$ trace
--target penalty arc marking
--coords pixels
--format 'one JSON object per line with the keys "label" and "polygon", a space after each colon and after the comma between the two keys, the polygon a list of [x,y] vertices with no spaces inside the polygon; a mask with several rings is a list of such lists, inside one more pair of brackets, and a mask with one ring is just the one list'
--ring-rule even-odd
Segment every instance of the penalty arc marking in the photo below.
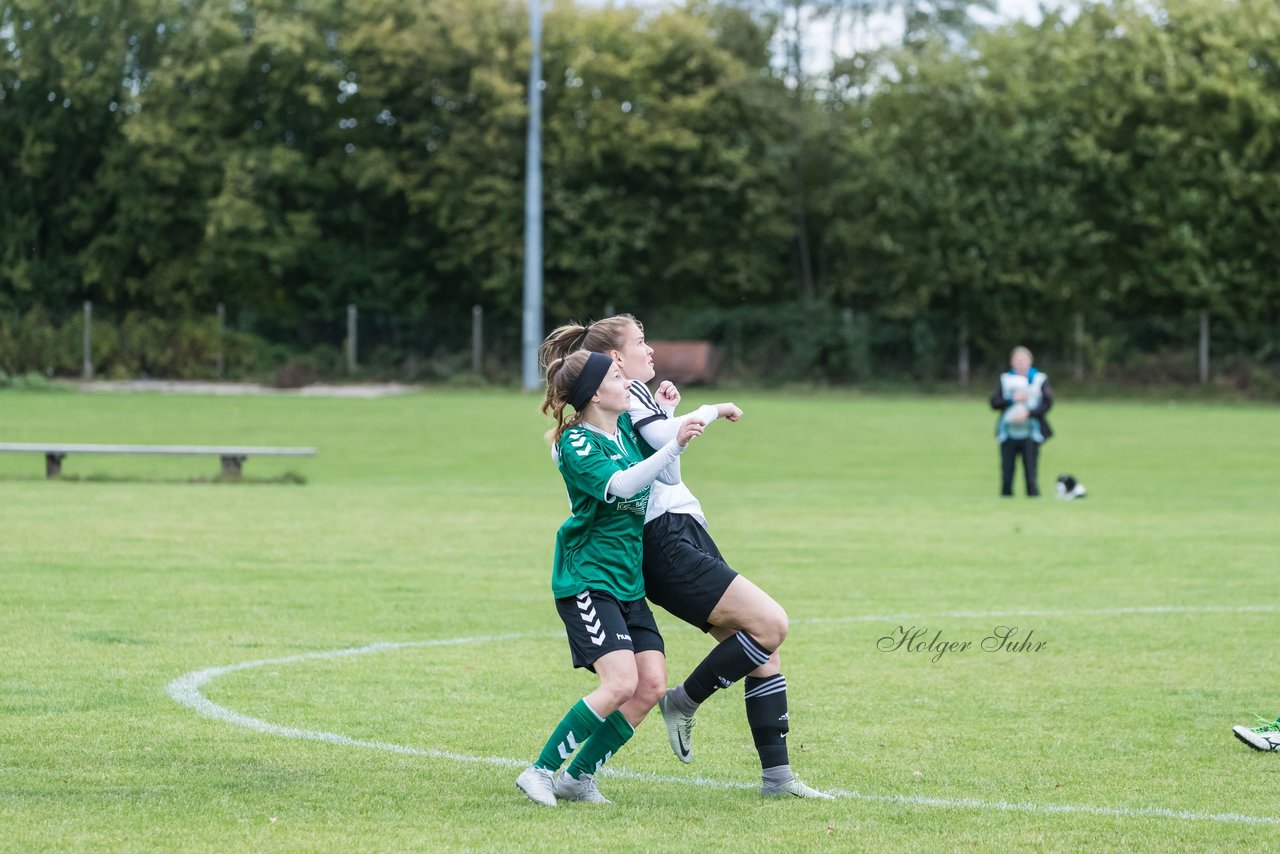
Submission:
{"label": "penalty arc marking", "polygon": [[[552,636],[537,634],[506,634],[405,642],[382,642],[359,647],[256,660],[189,672],[170,682],[165,689],[172,699],[205,717],[269,735],[467,764],[477,764],[508,768],[524,768],[528,760],[503,757],[474,755],[350,737],[342,734],[288,727],[246,715],[213,702],[202,693],[203,686],[225,675],[274,665],[278,666],[416,648],[458,646]],[[862,801],[916,807],[1056,815],[1063,814],[1126,818],[1165,818],[1175,820],[1250,825],[1280,825],[1280,817],[1256,816],[1231,813],[1202,813],[1159,807],[1122,807],[994,801],[966,798],[953,798],[865,793],[856,791],[826,789],[837,797]],[[1275,612],[1279,607],[1269,606],[1221,607],[1165,607],[1101,609],[1082,611],[1010,611],[979,614],[959,612],[919,615],[888,615],[836,619],[852,622],[910,618],[916,620],[950,616],[1104,616],[1155,613]],[[602,776],[661,784],[728,790],[757,790],[758,783],[720,780],[696,776],[659,775],[613,767],[602,770]],[[793,622],[834,622],[831,617]]]}

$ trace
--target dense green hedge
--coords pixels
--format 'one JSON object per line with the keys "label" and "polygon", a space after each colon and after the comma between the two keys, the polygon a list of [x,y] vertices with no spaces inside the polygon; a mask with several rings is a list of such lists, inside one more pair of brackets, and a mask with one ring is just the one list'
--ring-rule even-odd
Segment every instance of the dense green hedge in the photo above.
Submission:
{"label": "dense green hedge", "polygon": [[[220,352],[224,377],[238,379],[261,377],[285,359],[287,350],[240,331],[219,330],[214,320],[167,319],[134,311],[116,321],[94,320],[91,330],[93,367],[97,378],[118,379],[141,377],[160,377],[178,379],[208,379],[218,377]],[[34,372],[48,376],[78,376],[82,374],[84,326],[82,316],[59,322],[39,307],[21,316],[0,314],[0,369],[10,376]]]}
{"label": "dense green hedge", "polygon": [[[218,327],[215,320],[164,320],[135,313],[114,320],[95,317],[92,334],[95,377],[110,379],[142,377],[251,380],[289,388],[323,380],[372,380],[435,383],[510,382],[518,373],[518,327],[491,324],[478,376],[460,324],[437,323],[431,329],[387,331],[388,323],[377,318],[362,324],[364,340],[372,339],[353,376],[347,369],[345,352],[338,346],[286,347],[249,333]],[[894,320],[812,301],[641,316],[651,339],[707,339],[721,350],[720,383],[892,386],[904,383],[935,388],[953,388],[958,373],[959,339],[953,322],[941,316]],[[1197,381],[1196,323],[1148,319],[1089,330],[1079,354],[1086,378],[1097,388],[1189,385]],[[40,308],[20,317],[0,315],[0,387],[44,387],[54,376],[79,376],[82,368],[83,321],[78,316],[57,324]],[[1239,347],[1221,343],[1212,350],[1214,387],[1254,397],[1280,399],[1280,349],[1272,343],[1255,342]],[[1038,364],[1062,383],[1073,379],[1078,354],[1073,349],[1048,347],[1035,333],[1021,340],[1035,348]],[[971,381],[982,386],[1005,367],[1004,352],[983,357],[972,354]]]}

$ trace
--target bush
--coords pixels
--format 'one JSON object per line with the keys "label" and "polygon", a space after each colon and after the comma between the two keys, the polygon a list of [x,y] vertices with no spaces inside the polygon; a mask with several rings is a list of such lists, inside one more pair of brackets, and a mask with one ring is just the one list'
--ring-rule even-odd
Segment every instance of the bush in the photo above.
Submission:
{"label": "bush", "polygon": [[722,350],[721,375],[727,379],[771,383],[808,382],[842,383],[872,379],[876,333],[869,315],[850,313],[818,301],[704,310],[672,318],[658,316],[648,333],[654,339],[706,339]]}
{"label": "bush", "polygon": [[[238,379],[259,376],[287,359],[287,349],[274,347],[253,334],[224,329],[220,338],[213,318],[164,318],[131,311],[118,321],[98,316],[92,322],[91,347],[94,371],[97,376],[121,379],[144,377],[160,377],[177,379],[218,379],[218,356],[220,346],[224,362],[223,376]],[[46,310],[37,307],[23,315],[0,315],[0,370],[9,376],[28,375],[79,377],[83,369],[83,317],[77,313],[58,325]]]}
{"label": "bush", "polygon": [[70,354],[63,354],[58,329],[43,309],[36,307],[22,316],[9,316],[0,318],[0,369],[11,375],[34,371],[46,374],[66,373],[72,370]]}
{"label": "bush", "polygon": [[60,386],[43,374],[34,371],[12,376],[0,369],[0,389],[7,389],[31,391],[42,391],[61,390]]}

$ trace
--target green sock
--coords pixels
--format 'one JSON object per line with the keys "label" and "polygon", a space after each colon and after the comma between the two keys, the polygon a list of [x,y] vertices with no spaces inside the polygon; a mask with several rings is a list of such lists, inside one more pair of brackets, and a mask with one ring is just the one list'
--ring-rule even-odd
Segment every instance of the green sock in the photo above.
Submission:
{"label": "green sock", "polygon": [[559,769],[577,747],[585,742],[605,723],[591,708],[583,698],[576,702],[566,714],[554,731],[535,762],[535,766],[552,771]]}
{"label": "green sock", "polygon": [[593,774],[633,736],[635,730],[619,711],[614,711],[596,733],[588,739],[567,770],[569,776],[577,780],[583,773]]}

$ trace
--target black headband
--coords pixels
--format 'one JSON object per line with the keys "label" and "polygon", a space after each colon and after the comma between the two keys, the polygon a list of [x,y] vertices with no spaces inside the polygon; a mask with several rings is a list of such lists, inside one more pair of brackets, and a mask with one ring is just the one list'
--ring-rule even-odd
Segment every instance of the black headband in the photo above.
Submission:
{"label": "black headband", "polygon": [[609,371],[613,365],[613,360],[608,356],[598,352],[591,352],[578,377],[571,391],[568,401],[576,411],[582,411],[591,400]]}

